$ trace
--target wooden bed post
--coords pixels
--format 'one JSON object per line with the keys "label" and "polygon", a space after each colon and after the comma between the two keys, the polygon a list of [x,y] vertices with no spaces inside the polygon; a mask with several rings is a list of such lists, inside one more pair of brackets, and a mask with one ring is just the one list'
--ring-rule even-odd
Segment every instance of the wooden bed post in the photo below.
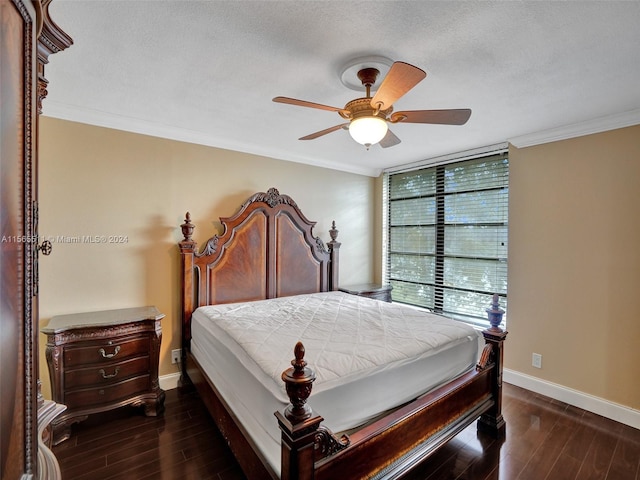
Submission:
{"label": "wooden bed post", "polygon": [[506,424],[501,412],[502,400],[503,346],[508,332],[502,330],[499,326],[502,322],[502,318],[505,311],[500,308],[498,294],[494,294],[492,303],[490,308],[486,310],[491,327],[482,332],[485,339],[486,345],[491,347],[491,356],[495,366],[492,377],[492,396],[494,400],[494,405],[485,413],[480,418],[478,422],[478,429],[492,434],[498,437],[504,437],[506,430]]}
{"label": "wooden bed post", "polygon": [[192,240],[192,236],[195,226],[191,222],[190,213],[187,211],[185,221],[181,226],[184,238],[179,244],[181,255],[183,272],[182,273],[181,298],[182,302],[182,324],[181,329],[182,333],[181,354],[181,374],[179,382],[179,387],[184,388],[191,384],[186,375],[186,359],[187,353],[190,347],[191,333],[191,315],[194,309],[194,277],[193,273],[194,263],[194,254],[197,246],[196,242]]}
{"label": "wooden bed post", "polygon": [[323,418],[314,414],[306,403],[307,399],[311,393],[312,384],[315,380],[315,373],[311,369],[306,367],[307,363],[303,358],[305,351],[303,344],[298,341],[294,351],[295,359],[291,361],[292,367],[283,372],[282,376],[291,404],[285,409],[284,415],[280,412],[275,412],[282,434],[281,480],[310,480],[314,478],[314,469],[315,455],[314,448],[316,434]]}
{"label": "wooden bed post", "polygon": [[338,290],[339,280],[339,249],[342,244],[336,240],[339,232],[336,227],[335,219],[329,232],[331,239],[327,244],[330,252],[330,278],[329,291],[334,291]]}

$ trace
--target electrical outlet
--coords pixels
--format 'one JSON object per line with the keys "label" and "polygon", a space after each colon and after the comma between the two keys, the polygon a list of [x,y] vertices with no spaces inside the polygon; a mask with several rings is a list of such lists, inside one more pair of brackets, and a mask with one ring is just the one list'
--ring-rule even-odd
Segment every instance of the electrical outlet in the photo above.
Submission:
{"label": "electrical outlet", "polygon": [[537,353],[533,353],[532,356],[532,366],[536,368],[542,368],[542,355]]}
{"label": "electrical outlet", "polygon": [[172,364],[180,363],[181,359],[181,351],[180,349],[176,349],[171,351]]}

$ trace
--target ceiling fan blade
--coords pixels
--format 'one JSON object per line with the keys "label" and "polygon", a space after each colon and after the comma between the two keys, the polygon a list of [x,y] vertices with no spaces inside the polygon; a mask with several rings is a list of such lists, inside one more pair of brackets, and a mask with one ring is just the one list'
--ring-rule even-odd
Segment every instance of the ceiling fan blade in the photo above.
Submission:
{"label": "ceiling fan blade", "polygon": [[429,110],[407,111],[401,111],[395,112],[390,116],[389,121],[393,123],[416,123],[437,124],[462,125],[466,123],[471,114],[471,109],[451,109],[447,110]]}
{"label": "ceiling fan blade", "polygon": [[379,143],[382,148],[386,148],[394,146],[402,142],[401,141],[390,129],[388,129],[386,134],[383,138]]}
{"label": "ceiling fan blade", "polygon": [[315,139],[319,137],[338,130],[342,128],[347,128],[349,124],[345,123],[346,124],[341,124],[313,133],[303,137],[299,138],[299,140],[310,140]]}
{"label": "ceiling fan blade", "polygon": [[287,97],[280,96],[273,98],[274,102],[306,107],[319,109],[336,112],[340,112],[344,109],[339,108],[302,100]]}
{"label": "ceiling fan blade", "polygon": [[403,62],[394,62],[371,101],[372,108],[376,108],[380,103],[380,109],[385,110],[391,107],[394,102],[404,95],[426,77],[426,72],[419,68]]}

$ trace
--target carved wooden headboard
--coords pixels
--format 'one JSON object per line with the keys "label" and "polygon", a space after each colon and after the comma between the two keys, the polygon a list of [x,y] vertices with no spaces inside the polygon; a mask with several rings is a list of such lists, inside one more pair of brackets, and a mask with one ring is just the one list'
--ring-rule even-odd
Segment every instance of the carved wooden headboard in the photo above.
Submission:
{"label": "carved wooden headboard", "polygon": [[179,244],[182,261],[182,302],[183,348],[188,348],[191,337],[191,314],[199,306],[266,299],[300,294],[338,290],[338,256],[340,244],[337,240],[337,231],[334,223],[330,231],[331,239],[326,245],[319,238],[312,236],[312,229],[315,223],[308,220],[289,196],[280,194],[277,189],[273,188],[252,195],[233,217],[219,218],[224,228],[222,236],[215,235],[207,241],[202,251],[198,252],[196,243],[192,238],[194,227],[187,211],[185,223],[181,225],[184,238]]}

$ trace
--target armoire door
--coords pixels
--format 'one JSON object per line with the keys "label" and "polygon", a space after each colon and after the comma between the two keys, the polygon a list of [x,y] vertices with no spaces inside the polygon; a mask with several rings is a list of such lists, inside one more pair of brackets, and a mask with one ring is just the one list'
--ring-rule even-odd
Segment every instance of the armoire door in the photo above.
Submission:
{"label": "armoire door", "polygon": [[38,334],[38,251],[51,251],[38,242],[37,221],[37,157],[38,116],[41,103],[47,92],[44,71],[49,55],[60,51],[71,45],[72,41],[49,17],[48,8],[52,0],[0,0],[0,479],[5,480],[27,480],[38,478]]}
{"label": "armoire door", "polygon": [[30,0],[0,0],[0,248],[0,380],[1,412],[0,471],[2,480],[27,478],[37,472],[37,407],[36,403],[37,383],[37,338],[33,328],[33,251],[34,247],[32,205],[34,199],[32,178],[35,152],[37,111],[37,70],[36,43],[37,27],[36,8]]}

